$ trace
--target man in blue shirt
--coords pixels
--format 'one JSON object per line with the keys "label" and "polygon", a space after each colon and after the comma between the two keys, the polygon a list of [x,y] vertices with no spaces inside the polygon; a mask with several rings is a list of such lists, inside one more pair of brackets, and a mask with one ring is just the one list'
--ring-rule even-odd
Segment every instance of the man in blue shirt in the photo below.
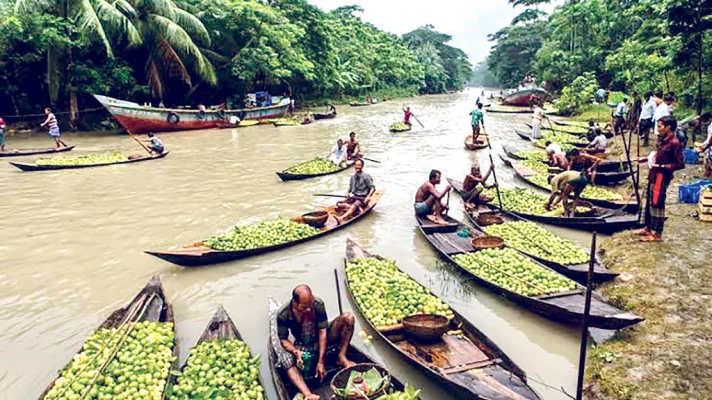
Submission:
{"label": "man in blue shirt", "polygon": [[642,108],[638,125],[638,133],[644,140],[643,146],[648,146],[648,139],[650,131],[653,127],[653,123],[652,120],[654,115],[655,109],[657,105],[654,97],[652,92],[648,91],[645,95],[646,101]]}
{"label": "man in blue shirt", "polygon": [[625,119],[628,113],[628,109],[627,104],[628,99],[624,98],[617,106],[614,115],[614,130],[616,134],[621,134],[625,126]]}

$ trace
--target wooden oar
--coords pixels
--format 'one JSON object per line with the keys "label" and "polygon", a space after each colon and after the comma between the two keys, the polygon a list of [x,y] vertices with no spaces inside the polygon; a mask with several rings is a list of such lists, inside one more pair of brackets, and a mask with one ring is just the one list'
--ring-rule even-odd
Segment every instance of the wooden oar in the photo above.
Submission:
{"label": "wooden oar", "polygon": [[[499,204],[499,209],[503,211],[503,204],[501,200],[501,196],[497,178],[495,168],[493,168],[492,170],[494,181],[495,179],[496,190],[498,198]],[[491,154],[490,152],[489,156],[491,163],[492,166],[494,167],[493,159]],[[491,146],[490,144],[490,148],[491,150]]]}
{"label": "wooden oar", "polygon": [[360,157],[364,160],[365,160],[376,163],[381,163],[381,162],[376,160],[364,157]]}
{"label": "wooden oar", "polygon": [[126,129],[127,133],[135,140],[151,155],[153,154],[149,148],[142,142],[132,134],[132,132],[128,129]]}
{"label": "wooden oar", "polygon": [[328,197],[343,198],[347,198],[347,196],[346,195],[330,194],[313,194],[314,197]]}
{"label": "wooden oar", "polygon": [[413,118],[419,123],[422,128],[426,128],[424,126],[418,119],[414,114],[412,114]]}

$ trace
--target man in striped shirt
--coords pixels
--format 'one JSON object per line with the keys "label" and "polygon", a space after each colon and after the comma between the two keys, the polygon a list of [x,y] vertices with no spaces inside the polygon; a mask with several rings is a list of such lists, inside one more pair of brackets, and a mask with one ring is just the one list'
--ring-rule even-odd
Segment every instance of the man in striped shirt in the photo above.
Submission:
{"label": "man in striped shirt", "polygon": [[48,125],[49,130],[49,134],[55,141],[58,150],[61,146],[66,147],[68,146],[61,140],[61,133],[59,129],[57,119],[53,113],[52,113],[50,108],[46,108],[45,113],[47,117],[45,121],[40,125],[43,127]]}

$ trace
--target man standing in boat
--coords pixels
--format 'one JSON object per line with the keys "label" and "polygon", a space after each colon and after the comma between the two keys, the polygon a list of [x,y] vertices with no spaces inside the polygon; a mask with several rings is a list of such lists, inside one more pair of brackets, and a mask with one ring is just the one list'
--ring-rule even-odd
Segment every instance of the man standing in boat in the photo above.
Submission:
{"label": "man standing in boat", "polygon": [[484,115],[482,111],[482,107],[483,107],[482,103],[478,103],[476,109],[471,112],[472,140],[473,145],[478,143],[477,139],[480,133],[481,128],[485,131],[484,120]]}
{"label": "man standing in boat", "polygon": [[[309,380],[316,376],[321,382],[326,374],[326,367],[327,361],[333,361],[340,367],[347,368],[355,364],[345,356],[353,335],[355,318],[351,312],[345,312],[329,323],[324,302],[314,295],[308,285],[299,285],[293,290],[291,301],[280,310],[277,317],[277,329],[280,342],[284,350],[294,356],[288,360],[283,360],[280,367],[286,369],[289,378],[307,400],[320,400],[319,396],[311,392],[304,379]],[[295,338],[294,342],[289,340],[290,333]]]}
{"label": "man standing in boat", "polygon": [[61,139],[61,133],[58,126],[58,122],[56,116],[52,113],[50,108],[46,108],[45,111],[46,119],[41,125],[41,127],[49,126],[49,134],[55,141],[57,150],[61,147],[68,147]]}
{"label": "man standing in boat", "polygon": [[647,159],[650,170],[649,176],[646,211],[646,227],[634,232],[642,236],[641,241],[646,242],[661,242],[664,225],[666,219],[665,214],[666,193],[675,171],[685,168],[681,146],[675,135],[677,127],[677,122],[673,116],[664,116],[657,121],[657,130],[660,136],[654,151],[650,153]]}
{"label": "man standing in boat", "polygon": [[340,224],[360,212],[367,208],[371,198],[375,192],[375,187],[372,179],[369,174],[363,172],[364,163],[363,159],[357,159],[354,163],[355,173],[351,178],[348,192],[346,200],[338,202],[337,205],[340,208],[347,208],[347,210],[342,216],[336,216],[337,222]]}
{"label": "man standing in boat", "polygon": [[542,120],[546,118],[544,111],[539,102],[538,101],[534,103],[532,126],[532,138],[537,139],[541,139],[541,128]]}
{"label": "man standing in boat", "polygon": [[407,107],[403,109],[404,115],[403,123],[407,125],[411,125],[410,119],[413,114],[412,113],[410,109],[410,107]]}
{"label": "man standing in boat", "polygon": [[448,207],[442,204],[442,199],[452,189],[449,184],[442,192],[438,192],[434,187],[441,182],[441,172],[437,170],[432,170],[429,176],[429,180],[420,186],[415,195],[414,207],[415,215],[419,217],[428,219],[432,222],[439,224],[444,224],[447,222],[442,218],[442,214]]}

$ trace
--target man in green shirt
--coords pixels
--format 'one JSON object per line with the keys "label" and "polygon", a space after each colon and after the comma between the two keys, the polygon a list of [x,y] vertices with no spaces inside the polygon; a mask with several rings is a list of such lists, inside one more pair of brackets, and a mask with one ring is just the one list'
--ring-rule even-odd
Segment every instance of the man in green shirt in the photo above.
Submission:
{"label": "man in green shirt", "polygon": [[484,115],[482,109],[483,106],[482,103],[477,103],[477,108],[470,113],[471,117],[472,133],[473,138],[472,142],[477,144],[477,139],[480,133],[480,124],[483,131],[485,130],[484,121]]}

